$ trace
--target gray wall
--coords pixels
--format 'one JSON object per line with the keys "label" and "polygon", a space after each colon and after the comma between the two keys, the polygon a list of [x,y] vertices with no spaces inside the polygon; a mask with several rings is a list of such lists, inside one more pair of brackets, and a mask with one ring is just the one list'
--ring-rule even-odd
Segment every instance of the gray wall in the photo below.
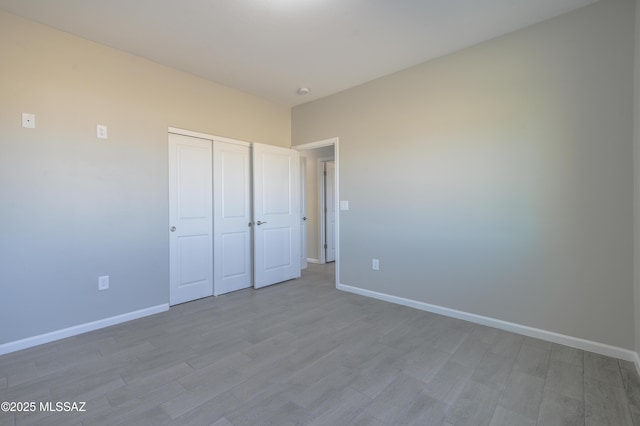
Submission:
{"label": "gray wall", "polygon": [[[603,0],[598,3],[514,33],[298,107],[292,110],[292,140],[295,145],[333,137],[340,137],[340,198],[350,202],[350,211],[340,213],[341,283],[629,349],[634,348],[633,263],[633,136],[634,0]],[[380,258],[380,272],[371,271],[371,258]]]}
{"label": "gray wall", "polygon": [[[85,40],[0,12],[0,193],[0,222],[4,226],[0,242],[0,344],[154,306],[168,303],[168,201],[167,128],[171,126],[239,139],[290,147],[290,110],[265,101]],[[20,125],[22,112],[36,113],[36,129],[23,129]],[[111,289],[97,292],[97,277],[109,274]],[[108,125],[109,140],[96,140],[97,123]]]}
{"label": "gray wall", "polygon": [[636,0],[636,9],[635,22],[636,26],[635,41],[635,74],[634,107],[634,204],[634,286],[635,318],[635,351],[640,354],[640,2]]}

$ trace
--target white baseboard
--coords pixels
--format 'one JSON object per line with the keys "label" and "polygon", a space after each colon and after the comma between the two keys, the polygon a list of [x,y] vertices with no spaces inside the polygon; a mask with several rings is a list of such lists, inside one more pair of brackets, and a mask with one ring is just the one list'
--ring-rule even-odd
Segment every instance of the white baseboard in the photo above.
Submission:
{"label": "white baseboard", "polygon": [[321,264],[321,261],[319,259],[311,258],[307,258],[307,262],[310,263],[317,264]]}
{"label": "white baseboard", "polygon": [[341,290],[401,305],[471,322],[551,342],[560,344],[587,351],[628,361],[634,362],[640,373],[640,359],[637,352],[622,348],[553,332],[522,325],[466,312],[395,296],[338,283],[337,288]]}
{"label": "white baseboard", "polygon": [[9,353],[73,336],[99,329],[162,312],[169,310],[169,304],[163,304],[103,319],[39,335],[11,342],[0,344],[0,356]]}

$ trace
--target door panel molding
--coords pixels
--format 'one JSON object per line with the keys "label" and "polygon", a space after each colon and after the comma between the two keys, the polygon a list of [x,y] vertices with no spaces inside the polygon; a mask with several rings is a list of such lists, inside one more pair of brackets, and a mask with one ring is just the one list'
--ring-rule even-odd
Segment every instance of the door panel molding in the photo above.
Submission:
{"label": "door panel molding", "polygon": [[210,141],[183,135],[169,134],[168,152],[169,166],[169,212],[170,282],[169,303],[173,305],[212,295],[213,288],[212,259],[213,242],[212,215],[212,149]]}
{"label": "door panel molding", "polygon": [[254,234],[254,287],[259,288],[301,276],[300,275],[300,200],[299,153],[294,150],[267,145],[254,143],[252,147],[254,186],[253,184]]}
{"label": "door panel molding", "polygon": [[250,287],[252,283],[252,262],[251,243],[252,239],[251,194],[251,159],[249,146],[220,141],[216,139],[213,143],[213,170],[214,192],[213,196],[214,238],[214,296]]}

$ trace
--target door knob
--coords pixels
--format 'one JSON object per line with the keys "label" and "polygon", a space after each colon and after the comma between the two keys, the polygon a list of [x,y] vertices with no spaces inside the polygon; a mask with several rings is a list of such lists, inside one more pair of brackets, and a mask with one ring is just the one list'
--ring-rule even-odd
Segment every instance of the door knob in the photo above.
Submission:
{"label": "door knob", "polygon": [[248,227],[251,227],[252,226],[252,222],[248,222]]}
{"label": "door knob", "polygon": [[259,220],[256,222],[256,226],[257,224],[258,226],[264,224],[268,223],[266,222],[267,221],[263,222]]}
{"label": "door knob", "polygon": [[171,226],[170,229],[171,232],[175,232],[176,231],[176,227],[175,226]]}
{"label": "door knob", "polygon": [[304,217],[302,218],[304,222],[305,221],[307,220],[307,217]]}

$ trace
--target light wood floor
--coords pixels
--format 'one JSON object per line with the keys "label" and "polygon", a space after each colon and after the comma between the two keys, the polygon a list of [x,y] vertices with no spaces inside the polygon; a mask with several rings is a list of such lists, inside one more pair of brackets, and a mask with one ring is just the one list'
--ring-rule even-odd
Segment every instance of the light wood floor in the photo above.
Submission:
{"label": "light wood floor", "polygon": [[258,290],[245,290],[216,298],[209,298],[177,306],[168,312],[0,357],[0,401],[44,402],[49,401],[87,401],[85,413],[60,413],[0,414],[0,425],[44,424],[209,425],[421,425],[629,425],[640,424],[640,381],[632,364],[602,356],[335,290],[332,265],[311,265],[301,279]]}

